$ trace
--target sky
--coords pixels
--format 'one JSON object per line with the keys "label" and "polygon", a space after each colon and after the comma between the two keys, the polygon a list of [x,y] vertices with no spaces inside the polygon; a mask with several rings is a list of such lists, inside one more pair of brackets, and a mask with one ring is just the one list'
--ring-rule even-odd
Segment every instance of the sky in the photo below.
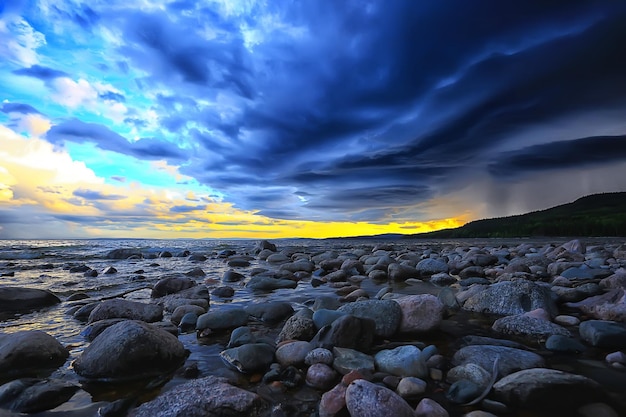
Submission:
{"label": "sky", "polygon": [[105,0],[0,0],[0,238],[79,238],[102,237],[189,238],[262,238],[347,236],[386,233],[416,233],[461,225],[475,219],[518,214],[562,204],[592,193],[626,190],[626,2],[613,0],[527,0],[519,3],[497,0]]}

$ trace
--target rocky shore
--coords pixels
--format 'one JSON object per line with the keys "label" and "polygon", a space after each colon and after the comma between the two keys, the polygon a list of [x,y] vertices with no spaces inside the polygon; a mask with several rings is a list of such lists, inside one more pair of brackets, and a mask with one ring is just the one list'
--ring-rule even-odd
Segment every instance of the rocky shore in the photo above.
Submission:
{"label": "rocky shore", "polygon": [[[93,403],[72,415],[129,416],[339,416],[363,417],[394,416],[429,417],[550,416],[612,417],[626,415],[626,244],[612,243],[587,245],[580,239],[561,244],[465,245],[443,242],[435,246],[409,242],[361,243],[345,250],[310,251],[305,247],[279,247],[265,240],[244,251],[229,250],[207,253],[162,253],[150,256],[186,258],[188,269],[148,282],[150,300],[134,300],[123,297],[94,299],[80,292],[61,297],[48,291],[0,285],[0,311],[34,310],[62,303],[67,319],[81,322],[87,345],[76,357],[44,329],[0,332],[0,415],[50,411],[47,415],[63,415],[63,404],[81,392],[91,392],[97,387],[140,383],[141,389]],[[116,274],[122,264],[148,256],[138,249],[119,249],[109,252],[110,267],[99,271],[84,266],[84,277]],[[224,367],[217,370],[197,365],[197,352],[214,348]],[[213,259],[228,266],[221,279],[205,278],[207,261]],[[269,293],[293,291],[306,288],[301,301],[268,298]],[[75,379],[55,378],[55,371],[70,359]],[[229,303],[235,293],[245,291],[251,295],[248,304]]]}

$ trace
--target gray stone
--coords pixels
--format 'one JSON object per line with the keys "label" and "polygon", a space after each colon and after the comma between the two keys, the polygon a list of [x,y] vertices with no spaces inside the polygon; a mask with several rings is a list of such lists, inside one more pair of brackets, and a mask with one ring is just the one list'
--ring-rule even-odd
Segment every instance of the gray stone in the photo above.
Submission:
{"label": "gray stone", "polygon": [[76,373],[85,378],[99,380],[116,380],[139,379],[149,376],[154,376],[170,372],[179,367],[187,356],[184,346],[176,337],[166,331],[141,321],[126,320],[107,328],[91,342],[91,343],[73,363],[73,367]]}
{"label": "gray stone", "polygon": [[577,353],[585,351],[586,349],[584,345],[575,339],[573,338],[562,335],[550,335],[546,341],[545,345],[548,350],[556,352],[565,353]]}
{"label": "gray stone", "polygon": [[456,366],[468,363],[473,363],[478,365],[487,370],[493,369],[494,362],[498,357],[498,371],[499,375],[507,375],[518,370],[545,366],[545,362],[543,358],[535,353],[518,349],[503,346],[481,345],[470,345],[462,348],[455,353],[452,359],[452,364]]}
{"label": "gray stone", "polygon": [[611,321],[589,320],[581,323],[579,327],[579,332],[582,339],[593,346],[608,348],[616,348],[621,349],[626,347],[626,324]]}
{"label": "gray stone", "polygon": [[574,410],[583,404],[600,400],[604,397],[601,387],[598,383],[584,376],[551,369],[538,368],[523,370],[506,376],[494,384],[493,388],[496,399],[514,407],[557,411],[563,413]]}
{"label": "gray stone", "polygon": [[418,270],[411,266],[398,263],[390,263],[387,268],[387,275],[391,280],[396,281],[405,281],[410,278],[419,278],[420,274]]}
{"label": "gray stone", "polygon": [[243,373],[253,373],[267,370],[274,359],[275,349],[271,346],[265,343],[252,343],[224,350],[220,353],[220,357],[227,363]]}
{"label": "gray stone", "polygon": [[425,393],[427,388],[427,384],[424,380],[414,377],[405,377],[401,379],[396,388],[396,393],[404,398],[413,398],[417,396],[421,395]]}
{"label": "gray stone", "polygon": [[449,370],[446,377],[448,382],[453,383],[462,380],[468,380],[474,383],[482,389],[485,389],[489,383],[492,376],[489,371],[478,365],[473,363],[465,363],[465,364],[457,366]]}
{"label": "gray stone", "polygon": [[318,363],[322,363],[328,365],[332,365],[334,357],[331,351],[327,349],[321,348],[315,348],[309,352],[305,358],[305,364],[312,365]]}
{"label": "gray stone", "polygon": [[316,363],[307,368],[306,380],[306,384],[316,389],[322,390],[324,391],[330,389],[334,384],[339,374],[332,368],[326,364],[322,363]]}
{"label": "gray stone", "polygon": [[541,319],[522,314],[522,315],[509,316],[500,318],[493,323],[492,328],[496,332],[510,335],[525,336],[534,338],[540,340],[546,340],[549,336],[553,335],[570,336],[570,332],[563,327],[554,323]]}
{"label": "gray stone", "polygon": [[69,356],[69,352],[52,336],[40,330],[30,330],[11,333],[0,333],[0,374],[4,377],[15,377],[35,375],[44,370],[50,370],[55,369],[62,365]]}
{"label": "gray stone", "polygon": [[112,250],[107,253],[106,258],[111,259],[127,259],[132,257],[141,258],[143,257],[142,253],[139,249],[127,248],[120,248]]}
{"label": "gray stone", "polygon": [[205,309],[199,306],[195,305],[183,305],[185,306],[180,306],[175,309],[171,316],[170,320],[174,325],[178,326],[185,315],[189,313],[193,313],[197,316],[203,315],[206,311]]}
{"label": "gray stone", "polygon": [[398,304],[392,300],[365,300],[347,304],[339,308],[339,311],[354,315],[356,317],[370,319],[375,322],[375,335],[381,337],[389,337],[395,334],[400,324],[402,317],[402,310]]}
{"label": "gray stone", "polygon": [[399,331],[406,333],[418,333],[427,332],[438,328],[443,319],[444,305],[434,295],[426,294],[411,295],[395,299],[401,309],[402,314]]}
{"label": "gray stone", "polygon": [[347,314],[347,313],[340,311],[322,308],[315,311],[312,317],[313,322],[318,329],[331,324],[338,318]]}
{"label": "gray stone", "polygon": [[328,325],[321,328],[311,341],[312,345],[315,347],[325,348],[330,350],[334,347],[355,348],[366,350],[370,347],[373,341],[375,329],[375,324],[373,320],[369,319],[361,318],[350,315],[343,315]]}
{"label": "gray stone", "polygon": [[228,309],[210,311],[198,317],[196,329],[200,331],[207,329],[216,330],[225,330],[243,326],[247,323],[249,315],[243,308],[232,308]]}
{"label": "gray stone", "polygon": [[473,382],[469,380],[464,379],[460,379],[452,384],[446,393],[446,397],[452,402],[458,404],[462,404],[467,403],[471,401],[480,396],[483,390],[480,386]]}
{"label": "gray stone", "polygon": [[435,401],[429,398],[423,398],[418,404],[415,410],[415,417],[449,417],[449,413],[439,404]]}
{"label": "gray stone", "polygon": [[198,315],[193,312],[189,312],[184,315],[179,322],[178,327],[182,333],[186,333],[195,331],[197,323]]}
{"label": "gray stone", "polygon": [[267,302],[254,304],[250,304],[245,307],[245,311],[250,315],[265,322],[272,323],[276,323],[290,317],[294,311],[290,303],[277,301],[275,302]]}
{"label": "gray stone", "polygon": [[482,291],[478,291],[472,295],[463,303],[463,309],[483,313],[490,313],[504,315],[509,315],[522,314],[536,309],[541,308],[548,312],[551,316],[555,316],[557,312],[556,306],[551,296],[551,292],[548,287],[524,280],[501,282],[484,287]]}
{"label": "gray stone", "polygon": [[15,380],[0,386],[0,408],[8,409],[14,411],[22,413],[35,413],[55,408],[69,400],[80,387],[70,382],[57,379],[40,380],[36,379],[27,378]]}
{"label": "gray stone", "polygon": [[60,303],[60,299],[49,291],[39,289],[18,287],[2,286],[0,289],[0,312],[7,311],[25,311],[34,310],[54,305]]}
{"label": "gray stone", "polygon": [[346,391],[346,406],[351,417],[380,417],[384,416],[405,417],[414,417],[414,412],[412,407],[400,396],[387,388],[372,383],[362,379],[357,379],[350,384]]}
{"label": "gray stone", "polygon": [[316,327],[312,318],[306,317],[300,314],[293,314],[285,323],[277,339],[278,342],[289,340],[310,340],[316,335]]}
{"label": "gray stone", "polygon": [[203,378],[194,380],[175,387],[163,393],[152,400],[141,405],[130,413],[130,417],[221,417],[225,416],[234,417],[257,417],[265,414],[269,406],[256,394],[231,385],[226,379],[213,376]]}
{"label": "gray stone", "polygon": [[297,282],[293,280],[287,279],[278,278],[264,274],[260,274],[255,276],[250,279],[246,285],[246,287],[253,290],[264,291],[270,291],[278,289],[291,288],[297,288]]}
{"label": "gray stone", "polygon": [[336,347],[333,350],[334,359],[333,362],[333,368],[343,375],[345,375],[355,370],[373,372],[375,369],[374,357],[353,349]]}
{"label": "gray stone", "polygon": [[294,341],[292,342],[286,342],[278,347],[275,352],[276,360],[279,363],[283,366],[296,365],[296,366],[304,364],[305,359],[309,352],[313,351],[313,346],[308,341]]}
{"label": "gray stone", "polygon": [[403,377],[408,376],[423,378],[428,375],[428,370],[424,359],[421,355],[420,349],[412,345],[407,345],[388,350],[382,350],[377,353],[374,358],[378,370],[384,372],[394,375]]}
{"label": "gray stone", "polygon": [[232,270],[227,270],[222,277],[222,281],[225,282],[236,282],[241,281],[245,279],[244,275]]}
{"label": "gray stone", "polygon": [[88,323],[92,323],[100,320],[116,318],[123,318],[133,320],[138,320],[148,322],[153,322],[160,321],[163,317],[163,310],[162,306],[121,299],[104,300],[97,305],[89,315]]}
{"label": "gray stone", "polygon": [[161,279],[155,284],[152,290],[151,295],[152,298],[157,298],[162,297],[169,294],[173,294],[192,287],[198,284],[193,279],[183,274],[175,274],[177,275],[168,276]]}
{"label": "gray stone", "polygon": [[128,319],[122,318],[115,318],[113,319],[106,319],[97,321],[92,323],[87,326],[81,331],[81,335],[87,340],[91,342],[101,333],[107,328],[113,325]]}

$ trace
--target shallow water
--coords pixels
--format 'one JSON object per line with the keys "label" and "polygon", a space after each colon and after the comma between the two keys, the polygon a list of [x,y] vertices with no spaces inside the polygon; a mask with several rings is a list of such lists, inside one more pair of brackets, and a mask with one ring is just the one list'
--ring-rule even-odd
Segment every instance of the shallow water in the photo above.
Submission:
{"label": "shallow water", "polygon": [[[76,303],[67,301],[68,296],[82,291],[93,300],[125,293],[127,299],[150,302],[150,286],[167,273],[184,272],[199,266],[206,274],[206,278],[196,278],[199,283],[206,281],[219,285],[219,280],[229,267],[216,253],[224,249],[233,249],[239,254],[251,253],[255,242],[242,240],[227,241],[211,240],[108,240],[0,241],[0,285],[20,286],[50,290],[62,299],[61,304],[44,310],[22,314],[5,314],[0,316],[0,333],[36,329],[45,331],[70,348],[70,359],[51,376],[81,383],[82,388],[71,400],[54,410],[33,415],[42,417],[67,416],[83,417],[96,415],[97,409],[108,402],[135,396],[140,402],[149,400],[161,392],[186,381],[180,370],[167,380],[138,382],[126,384],[95,384],[80,380],[70,365],[88,344],[80,334],[86,325],[65,313]],[[274,404],[284,403],[297,415],[311,415],[322,393],[305,387],[279,393],[227,367],[218,356],[228,341],[228,334],[199,339],[192,333],[178,336],[190,353],[185,366],[196,364],[201,376],[218,375],[235,379],[240,386],[255,391]],[[607,351],[592,348],[580,355],[555,355],[542,349],[541,345],[530,346],[547,359],[549,367],[582,374],[596,380],[617,397],[626,398],[626,372],[608,368],[603,359]],[[436,345],[440,353],[449,358],[458,348],[458,339],[466,335],[481,335],[497,337],[489,328],[495,318],[466,312],[459,312],[445,320],[440,331],[433,332],[417,340],[395,339],[388,342],[419,342]],[[241,283],[228,283],[236,289],[233,299],[211,298],[211,309],[241,306],[251,303],[281,300],[290,302],[297,311],[321,295],[335,295],[335,289],[325,285],[315,288],[306,279],[299,282],[296,289],[278,290],[268,293],[252,293]],[[330,250],[340,253],[360,248],[370,250],[378,242],[367,240],[276,240],[279,250],[290,247],[295,251],[312,255]],[[190,262],[186,257],[128,260],[111,260],[105,258],[106,253],[115,248],[140,248],[144,254],[157,254],[167,250],[174,255],[185,250],[207,255],[207,262]],[[438,293],[441,289],[429,283],[393,283],[364,280],[361,285],[372,297],[383,287],[391,285],[394,292],[406,294]],[[398,247],[432,248],[438,251],[442,246],[517,245],[521,240],[460,241],[408,241],[397,242]],[[447,404],[444,396],[446,384],[430,381],[428,395],[446,405],[453,417],[473,409]],[[115,274],[87,278],[81,273],[69,273],[69,267],[84,264],[100,272],[110,265],[119,271]],[[252,321],[249,325],[275,338],[283,324],[270,326]],[[263,261],[253,260],[249,268],[236,268],[249,279],[249,269],[269,266]],[[541,416],[541,413],[513,412],[513,416]],[[143,275],[145,279],[135,280],[136,275]],[[552,240],[539,243],[558,243]]]}

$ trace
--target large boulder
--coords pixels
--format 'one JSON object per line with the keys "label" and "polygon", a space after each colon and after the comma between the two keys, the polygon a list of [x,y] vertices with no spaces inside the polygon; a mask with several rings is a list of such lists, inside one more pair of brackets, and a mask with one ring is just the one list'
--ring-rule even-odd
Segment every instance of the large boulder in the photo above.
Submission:
{"label": "large boulder", "polygon": [[504,346],[484,345],[471,345],[462,348],[455,353],[452,359],[452,365],[456,366],[471,363],[475,364],[489,371],[493,370],[495,361],[497,360],[497,368],[499,375],[507,375],[520,370],[545,366],[545,362],[543,358],[535,353],[519,349]]}
{"label": "large boulder", "polygon": [[427,332],[437,328],[443,319],[444,306],[438,298],[433,295],[427,294],[422,294],[418,295],[410,295],[393,300],[399,304],[402,312],[401,322],[398,331],[406,333],[416,333]]}
{"label": "large boulder", "polygon": [[221,417],[225,416],[234,417],[256,417],[264,414],[268,406],[261,397],[254,393],[231,385],[226,379],[214,376],[210,376],[198,379],[179,385],[150,401],[143,404],[130,413],[130,417]]}
{"label": "large boulder", "polygon": [[153,322],[160,321],[163,317],[163,308],[158,305],[144,303],[121,299],[107,300],[102,302],[93,309],[89,315],[88,323],[92,323],[100,320],[116,318],[123,318],[133,320],[138,320],[148,322]]}
{"label": "large boulder", "polygon": [[39,374],[43,370],[49,370],[56,369],[64,363],[69,355],[68,350],[64,347],[52,336],[40,330],[29,330],[27,331],[20,331],[13,333],[0,333],[0,379],[7,377],[15,377]]}
{"label": "large boulder", "polygon": [[541,308],[548,312],[551,316],[555,316],[558,311],[552,298],[550,289],[548,287],[525,280],[515,280],[496,283],[482,288],[482,290],[477,290],[463,303],[463,309],[483,313],[488,313],[504,315],[511,315],[522,314],[537,309]]}
{"label": "large boulder", "polygon": [[176,275],[168,276],[161,279],[155,284],[152,290],[151,295],[152,298],[157,298],[162,297],[169,294],[174,294],[197,285],[196,281],[190,277],[183,274],[178,274]]}
{"label": "large boulder", "polygon": [[402,310],[397,302],[391,300],[366,300],[350,303],[342,306],[337,310],[345,313],[350,314],[356,317],[370,319],[374,321],[375,325],[375,335],[381,337],[389,337],[395,334],[400,324],[402,317]]}
{"label": "large boulder", "polygon": [[573,411],[582,404],[591,403],[605,399],[601,387],[597,382],[581,375],[573,374],[553,369],[535,368],[520,371],[506,376],[494,384],[493,388],[496,399],[510,406],[518,408],[549,410],[563,414]]}
{"label": "large boulder", "polygon": [[33,310],[54,305],[60,303],[60,299],[49,291],[31,288],[13,287],[7,286],[9,287],[0,287],[0,312],[7,311],[24,311]]}
{"label": "large boulder", "polygon": [[106,258],[111,259],[127,259],[132,257],[135,258],[143,258],[142,252],[138,249],[130,248],[120,248],[112,250],[107,253]]}
{"label": "large boulder", "polygon": [[176,337],[164,330],[141,321],[127,320],[109,327],[96,337],[73,364],[75,372],[85,378],[97,380],[131,380],[168,373],[179,367],[184,361],[188,354],[183,345]]}

